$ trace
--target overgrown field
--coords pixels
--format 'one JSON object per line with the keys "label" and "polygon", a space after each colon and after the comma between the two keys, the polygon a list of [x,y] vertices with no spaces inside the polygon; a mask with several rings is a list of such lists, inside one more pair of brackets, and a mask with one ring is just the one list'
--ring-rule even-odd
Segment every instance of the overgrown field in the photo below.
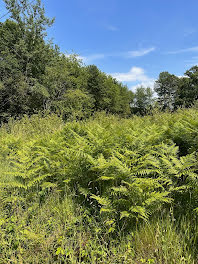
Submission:
{"label": "overgrown field", "polygon": [[113,116],[107,116],[102,113],[87,121],[63,123],[61,119],[55,115],[25,117],[17,121],[11,120],[0,128],[0,263],[125,263],[153,263],[157,264],[186,263],[198,263],[198,138],[198,110],[194,108],[171,113],[156,113],[150,116],[125,119]]}

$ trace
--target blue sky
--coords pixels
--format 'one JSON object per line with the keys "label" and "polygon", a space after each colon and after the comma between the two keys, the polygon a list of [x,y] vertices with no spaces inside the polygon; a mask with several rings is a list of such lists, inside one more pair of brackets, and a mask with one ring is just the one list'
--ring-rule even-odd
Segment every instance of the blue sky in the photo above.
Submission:
{"label": "blue sky", "polygon": [[[112,75],[120,81],[127,84],[130,89],[134,90],[137,85],[143,84],[152,86],[155,79],[157,79],[160,72],[167,71],[176,75],[180,76],[193,65],[198,64],[198,1],[194,0],[97,0],[43,0],[46,10],[47,15],[56,18],[55,23],[52,28],[48,30],[49,38],[53,38],[54,42],[60,46],[62,52],[77,53],[83,59],[86,64],[95,64],[103,71]],[[4,5],[2,0],[0,0],[0,16],[5,13]]]}

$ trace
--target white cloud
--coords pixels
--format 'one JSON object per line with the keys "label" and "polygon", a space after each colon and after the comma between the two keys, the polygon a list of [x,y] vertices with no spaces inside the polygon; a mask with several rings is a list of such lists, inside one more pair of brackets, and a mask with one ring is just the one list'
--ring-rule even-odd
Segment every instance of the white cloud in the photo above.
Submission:
{"label": "white cloud", "polygon": [[[121,82],[125,82],[128,83],[128,86],[132,85],[133,82],[134,84],[130,89],[134,91],[135,91],[136,88],[141,86],[146,87],[154,88],[155,79],[148,77],[145,72],[143,68],[134,66],[129,70],[131,71],[124,73],[120,72],[112,73],[108,73],[114,78]],[[77,57],[85,63],[90,63],[95,60],[104,58],[108,55],[102,54],[93,54],[88,56],[84,56],[78,55]],[[73,54],[64,54],[68,57],[72,55]]]}
{"label": "white cloud", "polygon": [[134,83],[136,84],[132,85],[130,89],[133,91],[135,91],[137,87],[143,86],[144,87],[149,87],[153,89],[154,87],[155,79],[148,77],[145,72],[143,68],[137,67],[132,67],[129,72],[125,73],[111,73],[110,75],[116,79],[121,82]]}
{"label": "white cloud", "polygon": [[135,57],[140,57],[148,54],[154,51],[155,50],[157,49],[154,47],[152,47],[150,48],[138,50],[130,51],[126,53],[126,57],[130,58]]}
{"label": "white cloud", "polygon": [[128,82],[143,81],[141,82],[145,81],[148,81],[149,79],[146,75],[143,68],[137,67],[132,67],[129,72],[125,73],[112,73],[111,75],[119,81],[122,82]]}
{"label": "white cloud", "polygon": [[177,54],[189,52],[198,52],[198,46],[193,47],[184,49],[180,49],[175,51],[170,51],[166,53],[168,54]]}
{"label": "white cloud", "polygon": [[135,92],[135,90],[139,87],[145,87],[143,88],[151,87],[149,88],[154,89],[154,85],[156,80],[154,79],[150,79],[150,80],[143,82],[142,82],[131,87],[130,86],[130,90],[131,90]]}

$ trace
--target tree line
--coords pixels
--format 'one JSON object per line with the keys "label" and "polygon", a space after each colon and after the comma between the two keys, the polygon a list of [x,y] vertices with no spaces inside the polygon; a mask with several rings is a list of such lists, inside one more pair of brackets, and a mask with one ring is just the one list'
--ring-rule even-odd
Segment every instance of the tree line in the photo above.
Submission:
{"label": "tree line", "polygon": [[184,76],[179,77],[166,71],[160,73],[158,78],[155,82],[153,91],[151,88],[138,87],[135,92],[132,107],[132,113],[138,113],[143,115],[147,113],[152,109],[156,107],[162,111],[166,110],[173,111],[177,110],[179,108],[184,107],[188,108],[192,106],[198,99],[198,66],[194,66],[185,72]]}
{"label": "tree line", "polygon": [[159,77],[155,84],[155,90],[158,96],[157,101],[162,109],[165,110],[163,109],[175,110],[180,107],[190,107],[198,98],[198,66],[194,66],[185,72],[184,76],[180,77],[174,75],[167,72],[164,72],[160,73]]}
{"label": "tree line", "polygon": [[104,110],[111,113],[126,115],[130,115],[130,105],[133,99],[133,93],[124,85],[102,72],[94,65],[85,66],[75,55],[69,56],[62,54],[57,46],[46,40],[46,29],[53,24],[53,19],[51,20],[46,17],[44,8],[39,0],[35,0],[35,4],[29,4],[27,0],[5,0],[6,7],[10,13],[10,18],[0,24],[0,117],[1,121],[7,120],[11,116],[17,116],[25,114],[31,114],[43,110],[47,110],[61,114],[65,118],[76,118],[80,119],[89,116],[95,111],[99,111]]}
{"label": "tree line", "polygon": [[[179,78],[166,72],[161,73],[155,85],[155,89],[141,87],[137,88],[135,92],[130,91],[126,86],[119,82],[113,77],[102,72],[94,65],[84,65],[77,55],[72,55],[68,56],[60,52],[59,47],[46,39],[47,34],[45,30],[53,24],[54,20],[46,17],[44,8],[40,0],[33,1],[34,3],[27,0],[4,0],[5,4],[10,16],[5,22],[0,22],[0,122],[6,121],[11,117],[17,117],[26,114],[30,115],[43,110],[56,113],[60,115],[65,119],[82,119],[90,116],[96,111],[106,111],[107,113],[118,114],[124,116],[129,116],[132,114],[139,114],[143,115],[147,113],[157,104],[162,110],[167,109],[173,110],[181,106],[189,107],[197,98],[198,92],[198,67],[196,66],[186,72],[186,77]],[[157,92],[157,98],[154,98],[154,91]]]}

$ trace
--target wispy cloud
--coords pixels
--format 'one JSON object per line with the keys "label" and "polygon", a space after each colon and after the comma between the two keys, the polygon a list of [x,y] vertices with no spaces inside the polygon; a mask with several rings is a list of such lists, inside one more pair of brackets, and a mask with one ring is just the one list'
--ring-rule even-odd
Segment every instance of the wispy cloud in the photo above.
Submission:
{"label": "wispy cloud", "polygon": [[[152,48],[147,48],[138,50],[118,52],[106,53],[97,53],[85,55],[79,55],[78,58],[82,60],[85,64],[90,64],[95,62],[95,61],[107,58],[116,58],[128,59],[145,56],[146,55],[152,52],[157,49],[154,47],[150,47]],[[116,28],[112,27],[111,26],[111,30],[116,30]],[[67,53],[69,54],[65,54],[66,56],[70,56],[71,54]]]}
{"label": "wispy cloud", "polygon": [[177,54],[191,52],[198,52],[198,46],[196,46],[194,47],[188,48],[176,50],[174,51],[170,51],[166,53],[168,54]]}
{"label": "wispy cloud", "polygon": [[198,65],[198,56],[194,56],[184,61],[186,63],[186,67],[191,67],[197,65]]}
{"label": "wispy cloud", "polygon": [[92,63],[97,60],[103,59],[105,58],[105,54],[99,53],[97,54],[93,54],[85,56],[79,56],[77,57],[83,61],[83,62],[89,64],[87,63]]}
{"label": "wispy cloud", "polygon": [[110,31],[115,31],[113,32],[118,31],[118,28],[115,26],[111,25],[107,25],[106,28],[106,29]]}
{"label": "wispy cloud", "polygon": [[184,37],[187,37],[197,32],[197,29],[193,28],[187,28],[185,29],[184,30]]}
{"label": "wispy cloud", "polygon": [[198,66],[198,61],[195,62],[187,64],[188,67]]}
{"label": "wispy cloud", "polygon": [[141,49],[139,50],[129,51],[126,53],[126,57],[131,58],[136,57],[140,57],[148,54],[156,50],[156,48],[154,47],[150,47],[152,48]]}

